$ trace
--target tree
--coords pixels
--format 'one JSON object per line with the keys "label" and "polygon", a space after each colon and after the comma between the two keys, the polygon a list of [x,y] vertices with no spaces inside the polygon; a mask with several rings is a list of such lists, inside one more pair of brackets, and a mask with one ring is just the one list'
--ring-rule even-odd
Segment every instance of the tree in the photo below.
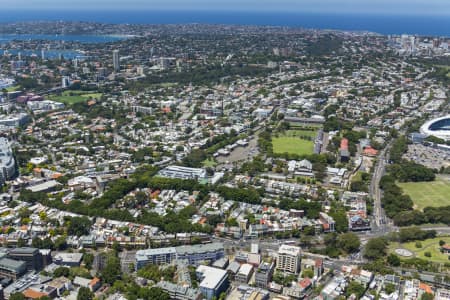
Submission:
{"label": "tree", "polygon": [[305,278],[313,278],[314,276],[314,271],[312,269],[308,268],[306,269],[304,269],[302,273],[302,277]]}
{"label": "tree", "polygon": [[364,253],[364,257],[370,259],[375,260],[382,257],[386,256],[386,252],[387,246],[388,244],[386,239],[381,237],[377,238],[373,238],[368,241],[365,248]]}
{"label": "tree", "polygon": [[25,296],[22,293],[18,292],[17,293],[11,294],[9,298],[11,300],[26,300]]}
{"label": "tree", "polygon": [[27,245],[27,240],[23,239],[24,238],[19,238],[17,243],[17,247],[19,248],[24,247]]}
{"label": "tree", "polygon": [[101,277],[104,282],[112,285],[114,282],[120,278],[121,269],[120,260],[114,255],[109,254],[107,258],[105,268],[102,270]]}
{"label": "tree", "polygon": [[151,299],[165,300],[169,300],[170,299],[169,294],[160,288],[155,287],[151,287],[149,291],[148,296],[146,299],[150,300]]}
{"label": "tree", "polygon": [[70,269],[66,267],[59,267],[55,269],[53,273],[54,277],[68,277],[70,274]]}
{"label": "tree", "polygon": [[91,253],[85,253],[83,256],[83,262],[85,266],[87,269],[91,269],[94,259],[94,255]]}
{"label": "tree", "polygon": [[83,216],[84,217],[73,217],[68,219],[68,224],[69,222],[68,229],[67,228],[69,236],[70,235],[75,235],[79,236],[89,234],[90,229],[91,225],[91,221],[87,217]]}
{"label": "tree", "polygon": [[362,297],[365,291],[365,287],[361,284],[355,281],[351,281],[347,287],[346,292],[346,296],[349,297],[353,294],[355,294],[357,298],[358,299]]}
{"label": "tree", "polygon": [[36,237],[32,239],[32,247],[34,247],[40,249],[54,249],[54,245],[53,241],[49,238],[48,237],[42,240],[38,237]]}
{"label": "tree", "polygon": [[396,255],[392,253],[387,257],[387,262],[392,266],[396,267],[400,266],[401,262],[400,258]]}
{"label": "tree", "polygon": [[347,232],[348,228],[348,221],[346,213],[346,211],[342,209],[340,209],[333,212],[330,212],[329,215],[334,219],[335,223],[335,227],[336,231],[340,233]]}
{"label": "tree", "polygon": [[394,284],[391,283],[387,283],[384,288],[385,292],[389,295],[393,293],[396,289]]}
{"label": "tree", "polygon": [[338,236],[337,242],[337,246],[343,250],[347,253],[351,253],[356,252],[359,250],[360,244],[360,240],[358,236],[356,234],[349,232],[350,233],[345,233]]}
{"label": "tree", "polygon": [[77,300],[92,300],[94,298],[94,294],[89,288],[85,287],[80,287],[78,291],[77,298]]}
{"label": "tree", "polygon": [[65,250],[67,247],[67,243],[66,238],[65,236],[61,236],[56,239],[54,244],[54,248],[58,250]]}
{"label": "tree", "polygon": [[433,300],[434,298],[433,294],[429,293],[425,293],[421,296],[420,300]]}

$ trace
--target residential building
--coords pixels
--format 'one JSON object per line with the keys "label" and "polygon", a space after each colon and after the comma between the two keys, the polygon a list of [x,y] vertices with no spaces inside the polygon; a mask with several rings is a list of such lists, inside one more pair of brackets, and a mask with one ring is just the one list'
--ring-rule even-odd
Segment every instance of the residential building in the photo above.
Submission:
{"label": "residential building", "polygon": [[141,250],[137,251],[135,259],[136,259],[136,271],[148,264],[153,264],[158,265],[165,264],[169,264],[176,259],[176,251],[175,247],[169,247],[165,248],[160,248]]}
{"label": "residential building", "polygon": [[189,265],[197,266],[205,262],[213,262],[224,257],[224,251],[223,244],[219,243],[211,243],[209,244],[204,244],[185,246],[141,250],[137,251],[135,258],[136,260],[136,268],[137,270],[148,264],[169,264],[175,259],[187,261]]}
{"label": "residential building", "polygon": [[176,247],[177,259],[184,259],[188,261],[190,265],[197,266],[205,262],[209,262],[210,263],[215,261],[224,257],[224,248],[222,243],[211,243],[207,244],[203,244],[182,246]]}
{"label": "residential building", "polygon": [[278,251],[277,261],[276,266],[277,270],[290,273],[297,274],[300,272],[301,252],[300,247],[287,245],[281,245]]}
{"label": "residential building", "polygon": [[274,272],[275,266],[274,262],[269,263],[265,262],[262,262],[256,270],[255,275],[255,283],[257,287],[264,288],[268,288],[269,283],[271,280]]}
{"label": "residential building", "polygon": [[120,70],[120,63],[119,50],[113,50],[113,67],[115,72],[119,72]]}
{"label": "residential building", "polygon": [[11,179],[16,173],[16,167],[15,162],[11,148],[9,143],[7,139],[2,137],[0,139],[0,184],[2,184],[7,180]]}

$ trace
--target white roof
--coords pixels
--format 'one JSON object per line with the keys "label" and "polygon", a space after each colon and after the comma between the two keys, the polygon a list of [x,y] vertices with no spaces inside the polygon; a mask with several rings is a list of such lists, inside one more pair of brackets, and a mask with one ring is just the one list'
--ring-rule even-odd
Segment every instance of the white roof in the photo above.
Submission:
{"label": "white roof", "polygon": [[198,273],[202,273],[204,278],[200,284],[200,287],[203,288],[210,289],[214,289],[219,285],[223,278],[227,276],[227,272],[224,270],[207,266],[201,265],[196,269],[197,274]]}
{"label": "white roof", "polygon": [[241,274],[245,274],[243,275],[248,276],[251,272],[253,268],[253,266],[249,264],[243,264],[240,268],[238,273]]}
{"label": "white roof", "polygon": [[434,119],[428,121],[420,127],[420,133],[428,135],[432,135],[445,140],[450,140],[450,131],[444,128],[440,130],[431,130],[430,128],[434,123],[442,121],[448,119],[450,119],[450,115],[449,115]]}
{"label": "white roof", "polygon": [[283,254],[295,256],[300,255],[301,249],[300,247],[287,245],[281,245],[278,252],[279,254]]}

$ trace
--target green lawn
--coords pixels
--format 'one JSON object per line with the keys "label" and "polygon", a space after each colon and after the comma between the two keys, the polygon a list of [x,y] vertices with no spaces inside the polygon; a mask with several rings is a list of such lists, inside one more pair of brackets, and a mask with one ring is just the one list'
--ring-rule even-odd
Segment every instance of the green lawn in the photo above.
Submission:
{"label": "green lawn", "polygon": [[86,101],[90,99],[99,99],[102,97],[102,93],[95,93],[88,91],[65,91],[60,95],[53,95],[49,96],[49,99],[52,100],[65,103],[68,104],[72,104]]}
{"label": "green lawn", "polygon": [[20,86],[16,85],[17,86],[11,86],[6,88],[7,92],[12,92],[16,91],[20,89]]}
{"label": "green lawn", "polygon": [[315,130],[297,129],[293,130],[286,130],[288,131],[284,132],[284,136],[291,137],[296,137],[307,136],[312,138],[315,139],[317,135],[317,131]]}
{"label": "green lawn", "polygon": [[321,124],[309,124],[305,125],[293,122],[289,122],[290,128],[290,129],[294,130],[294,129],[311,128],[319,129],[323,127],[322,126]]}
{"label": "green lawn", "polygon": [[417,209],[424,210],[422,209],[429,206],[432,207],[437,207],[446,206],[450,205],[450,180],[440,176],[437,176],[435,181],[431,182],[417,182],[397,183],[403,189],[404,193],[410,196],[414,203]]}
{"label": "green lawn", "polygon": [[352,182],[363,181],[362,178],[362,174],[365,173],[361,171],[357,171],[354,176],[353,176],[351,180]]}
{"label": "green lawn", "polygon": [[[441,253],[439,243],[440,240],[444,240],[448,245],[450,242],[450,237],[437,237],[433,239],[429,239],[424,241],[420,241],[422,248],[416,248],[416,241],[400,244],[402,243],[390,243],[389,250],[391,253],[395,253],[395,249],[400,248],[404,248],[413,252],[416,257],[434,262],[443,263],[448,263],[449,261],[448,256],[450,255]],[[426,257],[424,252],[430,252],[432,257]],[[408,259],[401,256],[399,257],[403,259]]]}
{"label": "green lawn", "polygon": [[207,159],[208,160],[204,160],[202,163],[204,167],[214,167],[218,164],[212,159]]}
{"label": "green lawn", "polygon": [[[316,131],[300,130],[289,130],[283,134],[279,134],[278,138],[277,136],[272,136],[273,152],[280,154],[285,153],[301,155],[308,155],[313,153],[314,147],[314,139],[316,135]],[[307,136],[313,138],[310,140],[301,139],[300,136]]]}

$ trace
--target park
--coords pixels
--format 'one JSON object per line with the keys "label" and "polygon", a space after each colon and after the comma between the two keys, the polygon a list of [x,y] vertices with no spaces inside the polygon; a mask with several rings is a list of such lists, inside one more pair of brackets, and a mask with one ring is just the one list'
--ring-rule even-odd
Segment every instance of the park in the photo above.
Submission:
{"label": "park", "polygon": [[440,176],[436,176],[435,181],[427,182],[402,182],[397,183],[399,187],[401,187],[404,193],[410,196],[414,203],[416,209],[422,210],[426,207],[435,207],[450,206],[450,180],[448,177]]}
{"label": "park", "polygon": [[317,130],[300,129],[302,130],[288,130],[284,132],[281,132],[272,137],[273,152],[277,154],[281,154],[286,153],[300,155],[309,155],[313,153],[314,149],[314,140],[317,135]]}

